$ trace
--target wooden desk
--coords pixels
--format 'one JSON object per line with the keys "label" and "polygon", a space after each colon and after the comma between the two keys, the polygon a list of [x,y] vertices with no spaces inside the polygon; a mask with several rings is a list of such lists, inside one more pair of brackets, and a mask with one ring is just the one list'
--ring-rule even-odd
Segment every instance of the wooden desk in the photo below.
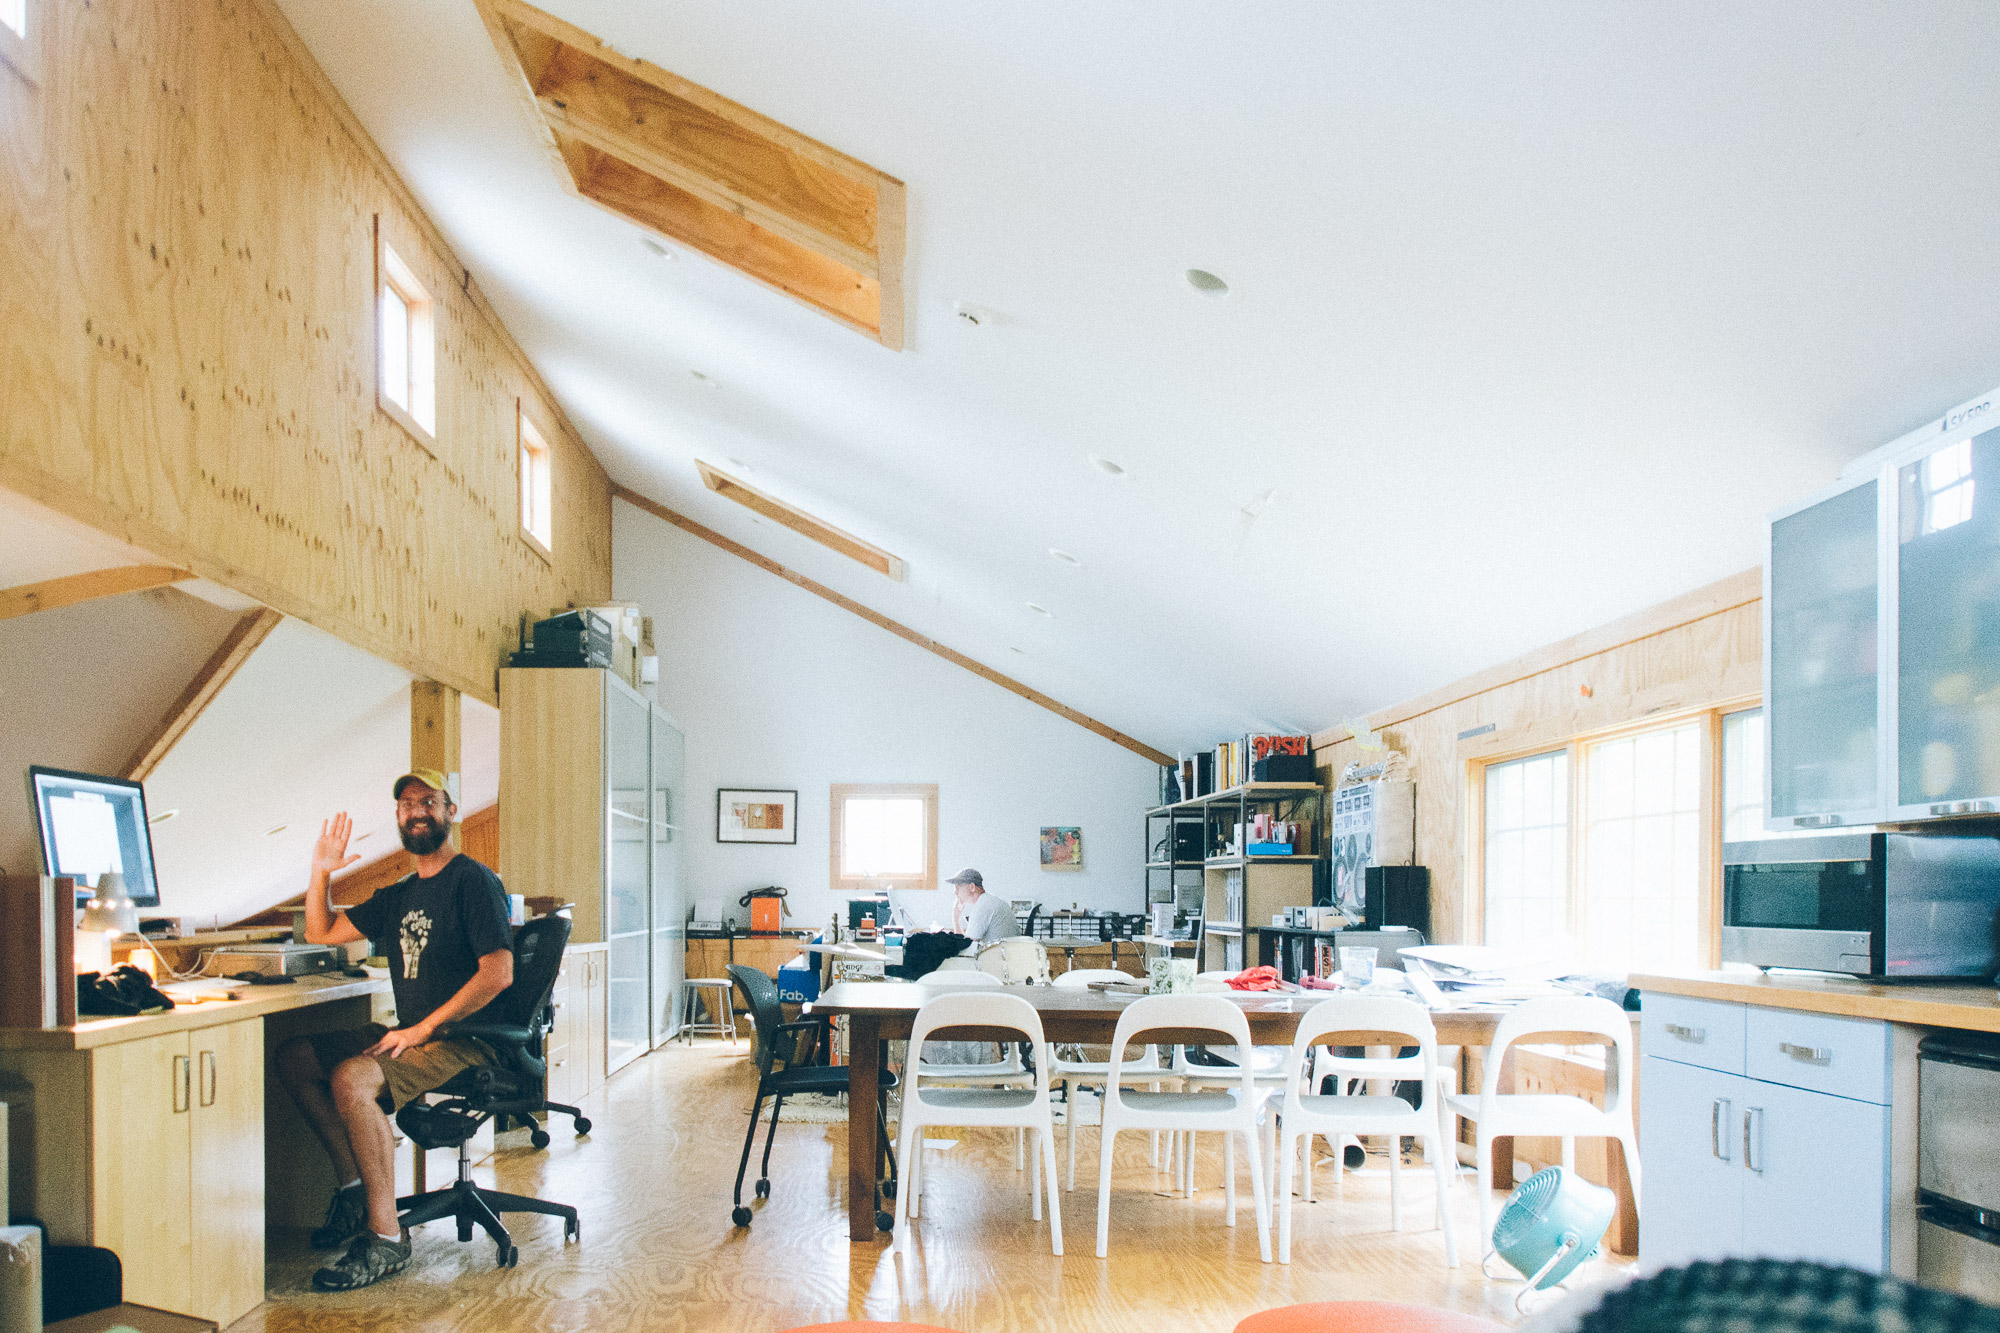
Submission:
{"label": "wooden desk", "polygon": [[0,1100],[13,1106],[13,1212],[42,1218],[53,1243],[101,1245],[120,1254],[128,1300],[229,1325],[263,1300],[267,1194],[280,1202],[306,1198],[305,1207],[323,1206],[332,1173],[287,1098],[270,1083],[269,1049],[291,1035],[367,1023],[376,995],[388,992],[388,980],[310,977],[289,985],[241,988],[242,998],[181,1005],[161,1015],[90,1020],[65,1029],[0,1029]]}
{"label": "wooden desk", "polygon": [[[811,1013],[846,1017],[850,1066],[848,1121],[848,1189],[850,1241],[875,1240],[876,1102],[885,1041],[908,1039],[916,1012],[937,991],[909,982],[836,983],[808,1008]],[[1133,998],[1099,991],[1011,985],[1006,990],[1027,1000],[1037,1010],[1048,1042],[1108,1046],[1120,1014]],[[1230,992],[1226,995],[1244,1009],[1254,1045],[1290,1045],[1303,1013],[1326,995]],[[1489,1045],[1503,1013],[1494,1009],[1433,1012],[1438,1045],[1480,1048]],[[1183,1044],[1214,1041],[1213,1032],[1162,1029],[1147,1033],[1152,1042]],[[952,1028],[952,1040],[1012,1041],[1019,1035],[1007,1029]],[[1571,1045],[1602,1044],[1602,1039],[1586,1033],[1539,1034],[1544,1041]],[[1613,1171],[1621,1200],[1630,1196],[1622,1155],[1613,1154]],[[1511,1163],[1511,1139],[1497,1142],[1496,1156]],[[1503,1088],[1512,1086],[1503,1067]]]}

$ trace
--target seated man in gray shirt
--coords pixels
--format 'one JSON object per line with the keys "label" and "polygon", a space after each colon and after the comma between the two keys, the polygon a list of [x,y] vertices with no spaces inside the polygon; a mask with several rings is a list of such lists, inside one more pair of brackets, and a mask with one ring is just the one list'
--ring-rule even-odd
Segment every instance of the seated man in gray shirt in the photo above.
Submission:
{"label": "seated man in gray shirt", "polygon": [[973,941],[972,950],[976,952],[979,946],[1011,937],[1017,933],[1012,903],[985,891],[981,872],[967,867],[947,881],[955,886],[954,924],[957,931]]}

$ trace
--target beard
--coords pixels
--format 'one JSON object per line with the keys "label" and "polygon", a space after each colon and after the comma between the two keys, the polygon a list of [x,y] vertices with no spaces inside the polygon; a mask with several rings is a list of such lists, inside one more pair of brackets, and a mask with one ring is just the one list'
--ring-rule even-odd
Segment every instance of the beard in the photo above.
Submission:
{"label": "beard", "polygon": [[451,820],[425,815],[415,817],[399,825],[399,836],[404,849],[414,855],[423,856],[436,852],[448,841],[452,825]]}

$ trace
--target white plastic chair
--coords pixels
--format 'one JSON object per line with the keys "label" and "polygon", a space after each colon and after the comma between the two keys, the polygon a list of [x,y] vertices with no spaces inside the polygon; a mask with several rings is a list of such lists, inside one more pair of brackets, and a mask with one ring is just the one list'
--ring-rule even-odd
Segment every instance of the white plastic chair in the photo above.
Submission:
{"label": "white plastic chair", "polygon": [[[1427,1010],[1413,1002],[1396,998],[1338,995],[1317,1004],[1304,1015],[1289,1053],[1290,1077],[1282,1106],[1281,1177],[1279,1188],[1279,1262],[1291,1263],[1292,1181],[1299,1137],[1321,1132],[1339,1148],[1345,1135],[1380,1134],[1392,1136],[1389,1160],[1392,1228],[1401,1230],[1400,1138],[1407,1135],[1421,1140],[1436,1179],[1438,1223],[1443,1230],[1448,1268],[1458,1267],[1458,1256],[1450,1218],[1448,1196],[1455,1150],[1447,1129],[1446,1088],[1437,1063],[1435,1028]],[[1395,1095],[1338,1095],[1300,1094],[1300,1075],[1310,1068],[1314,1078],[1329,1072],[1342,1080],[1352,1077],[1419,1081],[1426,1104],[1422,1109]],[[1377,1058],[1315,1054],[1328,1036],[1343,1033],[1384,1033],[1408,1038],[1394,1047],[1418,1046],[1418,1055]]]}
{"label": "white plastic chair", "polygon": [[[927,1060],[920,1044],[913,1042],[909,1049],[916,1053],[912,1066],[923,1076],[935,1082],[949,1082],[965,1086],[995,1088],[1019,1088],[1033,1086],[1034,1074],[1022,1063],[1017,1045],[1003,1044],[1001,1059],[987,1062],[952,1062]],[[980,969],[928,973],[914,983],[936,993],[994,991],[1002,990],[1005,984],[997,977]],[[1025,1167],[1025,1133],[1016,1135],[1015,1169]]]}
{"label": "white plastic chair", "polygon": [[[1097,1257],[1107,1257],[1111,1182],[1115,1137],[1122,1130],[1210,1131],[1242,1136],[1249,1161],[1261,1259],[1271,1262],[1269,1198],[1258,1140],[1258,1095],[1249,1066],[1240,1067],[1235,1088],[1206,1092],[1138,1091],[1122,1086],[1127,1072],[1124,1053],[1145,1032],[1161,1029],[1199,1030],[1216,1033],[1224,1043],[1247,1049],[1251,1046],[1249,1026],[1243,1009],[1221,995],[1167,995],[1138,998],[1121,1013],[1112,1038],[1103,1109],[1100,1143]],[[1225,1137],[1226,1224],[1235,1225],[1234,1137]]]}
{"label": "white plastic chair", "polygon": [[1031,1183],[1032,1217],[1041,1221],[1042,1197],[1046,1191],[1053,1254],[1063,1253],[1053,1124],[1049,1101],[1048,1050],[1038,1012],[1018,995],[977,990],[943,993],[925,1001],[913,1021],[911,1044],[918,1049],[931,1031],[956,1026],[1000,1027],[1019,1031],[1038,1053],[1030,1085],[1023,1088],[982,1088],[943,1087],[919,1065],[903,1089],[901,1120],[902,1181],[897,1197],[896,1228],[906,1263],[912,1254],[910,1220],[920,1215],[922,1185],[928,1170],[922,1159],[920,1131],[926,1126],[1003,1127],[1034,1131],[1040,1136]]}
{"label": "white plastic chair", "polygon": [[987,945],[979,950],[975,959],[975,967],[1009,984],[1050,984],[1050,968],[1045,947],[1033,938],[1024,936],[1004,939]]}
{"label": "white plastic chair", "polygon": [[[1492,1142],[1497,1138],[1519,1135],[1560,1137],[1564,1167],[1574,1170],[1574,1140],[1579,1137],[1615,1137],[1623,1147],[1636,1211],[1640,1193],[1640,1163],[1631,1103],[1634,1052],[1631,1022],[1625,1011],[1602,997],[1549,997],[1527,1001],[1503,1017],[1485,1055],[1481,1091],[1476,1098],[1460,1095],[1447,1098],[1447,1112],[1475,1122],[1482,1246],[1491,1249]],[[1501,1094],[1497,1089],[1508,1046],[1536,1036],[1556,1033],[1586,1033],[1606,1037],[1614,1049],[1616,1086],[1607,1088],[1605,1107],[1601,1109],[1581,1097],[1559,1094]]]}
{"label": "white plastic chair", "polygon": [[[1051,1084],[1062,1084],[1065,1091],[1066,1115],[1067,1190],[1074,1191],[1076,1166],[1076,1136],[1080,1093],[1090,1088],[1101,1088],[1108,1076],[1110,1062],[1067,1058],[1055,1051],[1051,1069]],[[1065,989],[1087,989],[1092,983],[1111,981],[1131,982],[1137,980],[1129,974],[1115,969],[1076,969],[1055,978],[1052,985]],[[1140,1060],[1126,1064],[1128,1076],[1157,1071],[1162,1073],[1156,1046],[1146,1046]],[[1152,1157],[1154,1166],[1159,1166],[1159,1133],[1153,1133]],[[1150,1083],[1151,1090],[1159,1091],[1160,1081]]]}
{"label": "white plastic chair", "polygon": [[[1231,1086],[1240,1080],[1239,1067],[1244,1061],[1238,1048],[1219,1048],[1214,1052],[1237,1063],[1229,1066],[1198,1065],[1189,1059],[1185,1047],[1173,1047],[1169,1072],[1188,1090]],[[1281,1046],[1250,1047],[1249,1066],[1257,1093],[1260,1116],[1270,1100],[1282,1092],[1293,1073],[1289,1048]],[[1194,1197],[1195,1139],[1190,1134],[1183,1139],[1181,1161],[1183,1193],[1190,1199]],[[1276,1144],[1275,1125],[1269,1117],[1264,1116],[1266,1161],[1268,1166],[1275,1168],[1274,1152]],[[1222,993],[1233,993],[1225,986]]]}

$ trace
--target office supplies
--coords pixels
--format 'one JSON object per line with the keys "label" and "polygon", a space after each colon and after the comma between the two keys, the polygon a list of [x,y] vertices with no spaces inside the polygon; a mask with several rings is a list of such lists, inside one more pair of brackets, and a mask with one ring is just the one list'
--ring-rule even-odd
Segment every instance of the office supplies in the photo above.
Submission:
{"label": "office supplies", "polygon": [[124,898],[136,906],[158,906],[159,900],[143,787],[139,782],[32,765],[29,770],[30,789],[44,861],[44,874],[73,878],[79,907],[106,873],[120,874]]}

